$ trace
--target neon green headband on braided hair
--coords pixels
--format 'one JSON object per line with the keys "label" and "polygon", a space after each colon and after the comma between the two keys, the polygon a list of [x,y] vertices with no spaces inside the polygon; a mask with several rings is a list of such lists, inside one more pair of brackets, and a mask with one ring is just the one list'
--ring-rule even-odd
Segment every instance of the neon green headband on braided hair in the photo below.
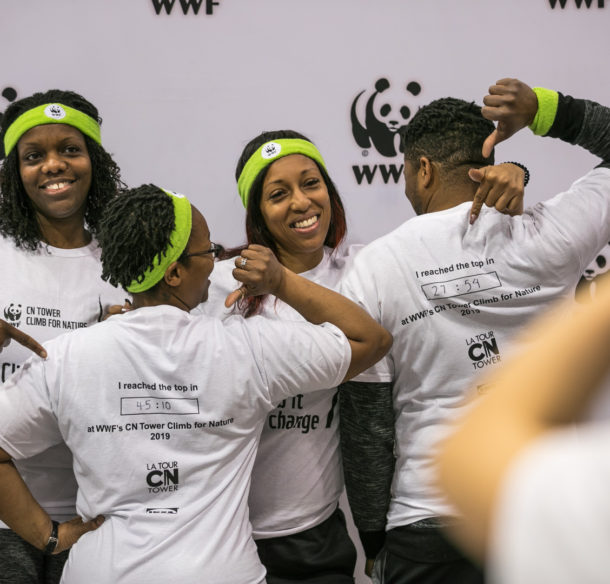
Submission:
{"label": "neon green headband on braided hair", "polygon": [[166,250],[155,255],[153,262],[153,267],[149,268],[140,276],[133,280],[127,288],[127,292],[136,293],[143,292],[151,288],[161,280],[170,264],[178,259],[185,249],[191,233],[192,223],[192,214],[191,205],[189,201],[184,195],[163,189],[160,189],[172,198],[174,210],[175,226],[170,236],[170,242]]}
{"label": "neon green headband on braided hair", "polygon": [[252,185],[261,171],[279,158],[293,154],[302,154],[312,159],[317,162],[326,170],[326,167],[323,159],[316,146],[307,140],[289,138],[291,139],[281,139],[269,141],[261,146],[247,161],[238,179],[238,192],[245,208],[247,205]]}
{"label": "neon green headband on braided hair", "polygon": [[73,126],[101,145],[101,135],[99,123],[90,116],[74,108],[57,103],[49,103],[30,109],[19,116],[8,128],[4,137],[4,144],[5,156],[8,156],[23,134],[35,126],[58,123]]}

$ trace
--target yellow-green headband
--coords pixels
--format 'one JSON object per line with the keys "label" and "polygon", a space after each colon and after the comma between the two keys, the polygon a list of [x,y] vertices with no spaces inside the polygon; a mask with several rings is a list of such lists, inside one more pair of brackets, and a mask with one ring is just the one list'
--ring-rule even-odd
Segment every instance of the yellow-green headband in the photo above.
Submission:
{"label": "yellow-green headband", "polygon": [[4,137],[4,145],[5,157],[9,154],[24,133],[36,126],[57,123],[69,125],[76,128],[99,144],[101,144],[101,137],[100,126],[96,120],[83,112],[65,105],[56,103],[51,103],[38,106],[23,113],[9,126]]}
{"label": "yellow-green headband", "polygon": [[302,139],[279,139],[265,143],[249,158],[240,175],[238,181],[238,192],[245,208],[247,205],[252,185],[261,171],[266,167],[282,157],[293,154],[302,154],[312,159],[317,162],[326,170],[324,161],[316,146],[310,142]]}
{"label": "yellow-green headband", "polygon": [[161,280],[170,264],[178,259],[184,250],[191,234],[192,220],[191,204],[185,195],[162,189],[172,199],[174,210],[175,225],[170,237],[170,242],[166,250],[155,255],[152,267],[148,269],[141,275],[134,279],[127,288],[127,292],[134,293],[143,292],[151,288]]}

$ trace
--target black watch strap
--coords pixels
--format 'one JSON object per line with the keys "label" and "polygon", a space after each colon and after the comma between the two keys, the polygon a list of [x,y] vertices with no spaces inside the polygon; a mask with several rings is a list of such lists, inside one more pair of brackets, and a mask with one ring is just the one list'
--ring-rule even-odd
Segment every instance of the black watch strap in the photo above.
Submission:
{"label": "black watch strap", "polygon": [[46,545],[43,551],[44,555],[50,555],[54,552],[57,547],[58,541],[58,532],[59,522],[52,520],[52,530]]}

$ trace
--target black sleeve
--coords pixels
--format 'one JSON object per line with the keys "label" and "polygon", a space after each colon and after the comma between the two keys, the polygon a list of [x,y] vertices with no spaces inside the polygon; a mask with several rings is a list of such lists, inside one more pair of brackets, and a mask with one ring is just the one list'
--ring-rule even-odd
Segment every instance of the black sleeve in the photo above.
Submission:
{"label": "black sleeve", "polygon": [[367,558],[375,558],[384,543],[386,519],[391,495],[391,485],[395,466],[394,447],[394,417],[392,401],[392,388],[390,383],[366,383],[350,381],[340,386],[340,426],[341,444],[347,496],[355,523],[359,533]]}
{"label": "black sleeve", "polygon": [[558,107],[554,123],[546,136],[558,138],[571,144],[580,146],[602,159],[600,166],[610,168],[610,108],[601,105],[593,101],[573,98],[559,93]]}

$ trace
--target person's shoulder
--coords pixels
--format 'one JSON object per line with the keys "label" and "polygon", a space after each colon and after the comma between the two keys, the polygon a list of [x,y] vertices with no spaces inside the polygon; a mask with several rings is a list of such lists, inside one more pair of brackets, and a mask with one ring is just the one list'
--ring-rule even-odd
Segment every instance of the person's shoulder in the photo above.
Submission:
{"label": "person's shoulder", "polygon": [[14,240],[9,236],[4,234],[0,234],[0,253],[4,257],[11,256],[24,256],[28,254],[39,254],[38,249],[33,251],[17,246]]}
{"label": "person's shoulder", "polygon": [[327,287],[333,288],[341,277],[344,272],[348,270],[354,259],[362,248],[364,248],[364,244],[347,244],[343,243],[335,249],[325,247],[325,257],[319,265],[308,273],[302,275],[314,281]]}
{"label": "person's shoulder", "polygon": [[381,253],[395,246],[400,246],[404,239],[408,237],[414,227],[415,222],[419,221],[422,216],[409,218],[397,227],[385,234],[378,237],[369,243],[361,247],[355,256],[355,261],[361,261],[369,256]]}

